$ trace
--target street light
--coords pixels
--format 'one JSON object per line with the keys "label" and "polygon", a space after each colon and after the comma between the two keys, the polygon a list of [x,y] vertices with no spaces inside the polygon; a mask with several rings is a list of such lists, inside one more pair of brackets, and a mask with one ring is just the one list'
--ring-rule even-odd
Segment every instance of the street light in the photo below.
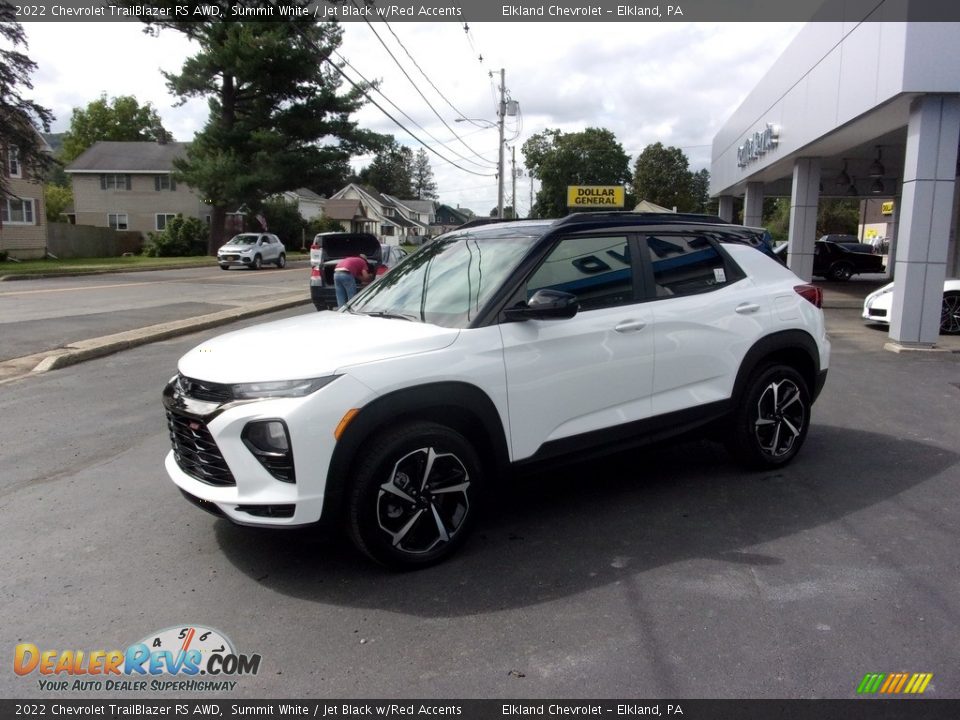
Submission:
{"label": "street light", "polygon": [[503,219],[504,174],[504,119],[503,104],[501,101],[501,108],[499,113],[499,121],[495,123],[489,120],[473,118],[456,118],[454,122],[484,123],[487,128],[497,127],[499,131],[498,156],[498,169],[497,173],[498,181],[498,196],[497,215],[498,219]]}

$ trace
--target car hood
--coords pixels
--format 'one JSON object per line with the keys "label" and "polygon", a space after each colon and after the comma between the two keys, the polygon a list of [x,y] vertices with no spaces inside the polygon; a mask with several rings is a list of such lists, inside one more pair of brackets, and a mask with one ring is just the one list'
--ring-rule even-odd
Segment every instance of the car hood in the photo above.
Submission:
{"label": "car hood", "polygon": [[254,326],[215,337],[192,349],[179,360],[178,369],[184,375],[196,379],[226,384],[312,378],[332,374],[348,366],[438,350],[448,346],[458,337],[459,330],[417,322],[337,312],[318,312]]}
{"label": "car hood", "polygon": [[239,252],[240,251],[252,249],[255,245],[245,245],[229,244],[229,243],[220,247],[219,251]]}

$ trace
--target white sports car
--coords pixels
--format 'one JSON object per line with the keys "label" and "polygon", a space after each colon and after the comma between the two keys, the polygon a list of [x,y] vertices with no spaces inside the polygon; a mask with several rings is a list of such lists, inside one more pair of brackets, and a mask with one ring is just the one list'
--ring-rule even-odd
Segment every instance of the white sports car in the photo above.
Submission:
{"label": "white sports car", "polygon": [[[960,279],[945,279],[940,326],[940,334],[960,334]],[[892,306],[894,283],[890,283],[865,297],[862,317],[869,322],[889,325]]]}

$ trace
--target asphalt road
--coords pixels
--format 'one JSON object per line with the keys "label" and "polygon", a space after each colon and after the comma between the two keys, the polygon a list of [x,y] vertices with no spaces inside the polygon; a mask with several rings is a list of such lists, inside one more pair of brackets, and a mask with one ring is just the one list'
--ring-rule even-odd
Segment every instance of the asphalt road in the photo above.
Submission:
{"label": "asphalt road", "polygon": [[0,556],[0,645],[8,654],[0,672],[0,697],[53,697],[11,671],[10,653],[19,641],[53,649],[115,649],[169,626],[198,623],[223,630],[241,652],[262,654],[261,672],[241,680],[233,697],[293,697],[850,698],[866,672],[932,672],[928,697],[960,697],[956,628],[960,619],[960,354],[893,354],[881,350],[886,333],[861,326],[855,309],[828,311],[834,346],[832,369],[804,450],[793,464],[777,473],[745,474],[716,445],[692,440],[527,478],[497,500],[462,553],[447,564],[415,573],[389,574],[366,562],[344,539],[311,531],[265,532],[232,526],[188,505],[165,476],[161,463],[169,445],[158,395],[180,355],[212,332],[162,342],[0,386],[0,507],[3,511],[3,552]]}
{"label": "asphalt road", "polygon": [[309,262],[289,263],[285,270],[268,267],[256,272],[240,268],[222,271],[218,267],[179,269],[28,280],[0,283],[0,361],[7,360],[61,347],[73,342],[175,320],[194,317],[248,304],[270,300],[293,293],[301,293],[305,301],[309,300]]}

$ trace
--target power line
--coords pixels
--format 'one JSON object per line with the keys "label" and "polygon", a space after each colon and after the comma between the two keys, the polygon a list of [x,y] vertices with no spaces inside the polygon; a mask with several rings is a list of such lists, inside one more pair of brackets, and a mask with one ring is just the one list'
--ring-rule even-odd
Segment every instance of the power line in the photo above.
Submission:
{"label": "power line", "polygon": [[401,114],[438,144],[459,158],[465,161],[486,169],[496,164],[492,161],[488,160],[477,154],[487,164],[486,166],[462,155],[443,141],[436,137],[414,119],[388,97],[368,79],[338,51],[334,50],[333,53],[343,62],[356,74],[382,97]]}

